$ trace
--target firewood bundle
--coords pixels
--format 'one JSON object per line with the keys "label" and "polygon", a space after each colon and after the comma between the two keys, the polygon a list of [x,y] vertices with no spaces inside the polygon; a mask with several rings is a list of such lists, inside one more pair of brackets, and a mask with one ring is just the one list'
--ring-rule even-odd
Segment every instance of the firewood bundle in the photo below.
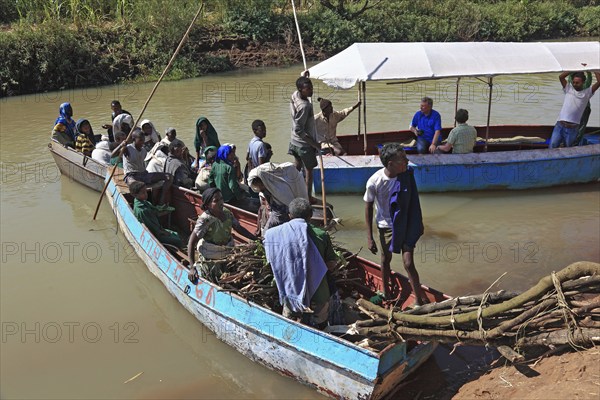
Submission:
{"label": "firewood bundle", "polygon": [[491,345],[500,349],[510,359],[519,357],[510,349],[521,350],[541,346],[550,347],[568,345],[576,348],[587,347],[600,343],[600,264],[588,262],[577,262],[559,272],[546,276],[530,289],[520,294],[501,291],[473,296],[459,297],[405,311],[394,309],[389,310],[375,305],[364,299],[357,300],[358,306],[368,311],[373,316],[367,327],[365,321],[360,321],[351,326],[354,332],[366,336],[387,334],[402,339],[429,340],[480,345]]}
{"label": "firewood bundle", "polygon": [[[226,259],[216,261],[219,265],[217,277],[203,276],[219,286],[225,291],[234,292],[248,300],[273,310],[281,310],[277,289],[272,270],[266,259],[263,245],[259,242],[253,242],[243,245],[237,245]],[[342,285],[357,278],[350,278],[351,271],[344,257],[348,257],[350,253],[334,245],[340,261],[331,273],[334,279]]]}

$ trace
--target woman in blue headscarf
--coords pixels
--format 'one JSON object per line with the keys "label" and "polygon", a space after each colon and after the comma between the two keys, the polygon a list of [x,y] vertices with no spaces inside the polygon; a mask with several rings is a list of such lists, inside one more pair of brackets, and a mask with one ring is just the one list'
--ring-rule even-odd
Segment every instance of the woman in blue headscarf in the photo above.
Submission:
{"label": "woman in blue headscarf", "polygon": [[65,146],[74,147],[76,136],[76,126],[75,122],[72,118],[73,112],[71,104],[67,102],[60,105],[59,110],[59,116],[55,122],[51,137]]}
{"label": "woman in blue headscarf", "polygon": [[196,122],[196,134],[194,140],[194,144],[197,156],[193,166],[195,168],[197,168],[200,157],[200,155],[206,147],[211,146],[220,147],[220,143],[218,137],[218,135],[215,129],[206,117],[200,116]]}

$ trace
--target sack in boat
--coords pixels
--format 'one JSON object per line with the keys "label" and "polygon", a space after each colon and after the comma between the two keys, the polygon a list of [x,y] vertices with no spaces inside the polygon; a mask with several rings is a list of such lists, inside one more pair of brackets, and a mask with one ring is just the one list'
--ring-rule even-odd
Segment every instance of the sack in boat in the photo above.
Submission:
{"label": "sack in boat", "polygon": [[197,249],[199,253],[201,260],[220,260],[225,258],[232,252],[233,248],[233,243],[224,246],[211,243],[203,239],[200,239],[197,245]]}

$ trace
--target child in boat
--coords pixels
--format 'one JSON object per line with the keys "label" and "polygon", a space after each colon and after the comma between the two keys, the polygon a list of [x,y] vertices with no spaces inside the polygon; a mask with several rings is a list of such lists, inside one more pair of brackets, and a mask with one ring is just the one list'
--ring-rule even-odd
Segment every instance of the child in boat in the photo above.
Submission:
{"label": "child in boat", "polygon": [[158,217],[160,212],[169,211],[173,211],[174,207],[162,206],[156,206],[148,201],[147,187],[144,182],[135,181],[129,187],[130,193],[135,197],[133,211],[137,219],[146,226],[151,233],[162,243],[172,245],[181,248],[183,243],[177,232],[163,228]]}
{"label": "child in boat", "polygon": [[[423,233],[422,215],[413,170],[408,165],[408,159],[400,144],[392,143],[384,146],[379,157],[384,167],[371,176],[367,182],[364,198],[365,204],[365,215],[367,230],[368,248],[375,255],[378,250],[377,245],[373,237],[373,204],[377,209],[376,220],[381,248],[381,274],[383,289],[383,298],[391,300],[390,280],[392,253],[402,253],[403,263],[416,298],[416,304],[420,305],[428,301],[421,287],[418,273],[415,266],[413,254],[417,241]],[[374,299],[374,302],[381,302],[382,299]]]}
{"label": "child in boat", "polygon": [[77,121],[76,126],[76,138],[75,147],[77,151],[82,153],[89,157],[90,157],[95,147],[94,134],[91,125],[87,119],[82,118]]}

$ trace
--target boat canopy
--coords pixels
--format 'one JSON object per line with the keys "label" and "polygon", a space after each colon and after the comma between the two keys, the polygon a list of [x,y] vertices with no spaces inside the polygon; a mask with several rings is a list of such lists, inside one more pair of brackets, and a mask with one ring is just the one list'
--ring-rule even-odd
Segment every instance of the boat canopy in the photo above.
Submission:
{"label": "boat canopy", "polygon": [[490,42],[432,42],[410,43],[356,43],[341,52],[309,69],[311,78],[319,79],[329,86],[341,89],[349,89],[359,82],[383,80],[411,80],[434,79],[456,77],[474,77],[555,72],[600,70],[600,42],[554,42],[532,43]]}

